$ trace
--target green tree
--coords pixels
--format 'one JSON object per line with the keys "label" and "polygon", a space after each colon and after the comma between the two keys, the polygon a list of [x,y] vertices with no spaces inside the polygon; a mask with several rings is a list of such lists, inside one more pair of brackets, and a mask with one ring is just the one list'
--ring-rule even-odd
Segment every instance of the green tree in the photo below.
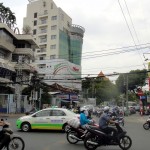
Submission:
{"label": "green tree", "polygon": [[116,102],[118,95],[119,97],[119,93],[115,84],[114,84],[109,80],[102,80],[100,83],[96,84],[96,92],[97,104],[105,101],[110,101],[115,100]]}
{"label": "green tree", "polygon": [[[41,104],[48,103],[49,105],[51,97],[51,95],[47,92],[51,91],[49,89],[49,85],[45,84],[47,83],[42,82],[40,78],[38,76],[36,72],[35,72],[31,79],[31,84],[27,87],[24,89],[23,88],[22,94],[24,95],[28,95],[30,98],[31,94],[32,89],[33,90],[38,91],[38,93],[40,93],[40,89],[42,89],[43,93],[41,95]],[[38,98],[40,96],[39,94]]]}
{"label": "green tree", "polygon": [[138,87],[141,87],[145,85],[146,83],[147,73],[146,69],[142,69],[144,70],[133,70],[131,71],[127,74],[120,74],[117,80],[116,79],[116,84],[118,88],[118,89],[121,93],[125,93],[126,91],[127,78],[128,76],[128,90],[132,92],[136,92]]}
{"label": "green tree", "polygon": [[113,84],[110,80],[105,77],[97,77],[95,78],[86,78],[86,79],[82,81],[82,88],[83,92],[87,94],[84,94],[84,98],[91,97],[95,97],[96,99],[96,103],[99,104],[105,101],[115,100],[113,99],[115,99],[116,101],[119,94],[118,90],[115,84]]}
{"label": "green tree", "polygon": [[16,23],[16,19],[15,14],[11,11],[9,7],[5,7],[2,2],[1,4],[0,2],[0,22],[5,23],[8,27],[13,28]]}

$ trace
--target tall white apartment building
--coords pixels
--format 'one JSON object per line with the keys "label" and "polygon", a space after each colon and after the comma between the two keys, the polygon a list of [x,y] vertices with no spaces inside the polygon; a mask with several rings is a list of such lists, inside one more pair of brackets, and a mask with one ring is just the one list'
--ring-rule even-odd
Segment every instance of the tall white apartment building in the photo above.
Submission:
{"label": "tall white apartment building", "polygon": [[40,75],[46,83],[50,84],[57,83],[63,86],[75,89],[81,90],[81,80],[77,80],[81,78],[81,64],[82,50],[83,38],[85,30],[82,26],[72,24],[72,20],[61,8],[57,7],[53,0],[29,0],[27,7],[27,12],[23,22],[24,27],[28,25],[31,29],[31,32],[39,45],[39,49],[36,49],[35,54],[35,59],[34,64],[35,64]]}

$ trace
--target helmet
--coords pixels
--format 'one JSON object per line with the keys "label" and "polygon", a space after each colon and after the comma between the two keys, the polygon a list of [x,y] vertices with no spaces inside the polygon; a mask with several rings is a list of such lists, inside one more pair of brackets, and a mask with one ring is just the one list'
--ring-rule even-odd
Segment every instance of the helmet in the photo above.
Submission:
{"label": "helmet", "polygon": [[87,110],[87,109],[83,107],[79,109],[81,110],[79,111],[83,112]]}
{"label": "helmet", "polygon": [[108,112],[110,108],[107,106],[104,107],[104,112]]}

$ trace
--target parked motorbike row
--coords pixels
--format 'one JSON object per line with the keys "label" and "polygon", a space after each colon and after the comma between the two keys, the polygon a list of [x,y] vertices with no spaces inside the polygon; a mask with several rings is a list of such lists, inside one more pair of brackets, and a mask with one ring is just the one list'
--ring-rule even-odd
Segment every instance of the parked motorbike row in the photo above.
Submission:
{"label": "parked motorbike row", "polygon": [[[4,124],[6,125],[2,126],[0,133],[0,143],[1,143],[3,147],[2,149],[13,150],[24,150],[25,146],[24,140],[18,135],[13,133],[12,129],[9,128],[9,124]],[[4,138],[6,134],[8,135],[6,136],[10,137],[5,141]],[[4,121],[4,119],[1,119],[1,121]]]}
{"label": "parked motorbike row", "polygon": [[101,129],[100,129],[98,125],[94,123],[91,125],[87,125],[84,130],[81,126],[76,127],[71,125],[69,125],[70,127],[66,132],[66,137],[67,141],[71,144],[75,144],[79,142],[79,141],[83,141],[84,143],[84,147],[88,150],[94,150],[98,147],[102,146],[113,145],[119,146],[122,150],[127,150],[132,146],[132,142],[131,138],[127,135],[127,132],[118,124],[120,123],[116,123],[115,126],[117,133],[114,135],[116,136],[107,134]]}

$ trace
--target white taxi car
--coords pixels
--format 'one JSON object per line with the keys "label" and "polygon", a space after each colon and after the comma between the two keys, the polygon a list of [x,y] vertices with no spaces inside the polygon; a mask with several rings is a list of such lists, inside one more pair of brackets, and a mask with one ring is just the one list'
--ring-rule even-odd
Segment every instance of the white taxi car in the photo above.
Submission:
{"label": "white taxi car", "polygon": [[16,123],[17,129],[20,129],[25,132],[30,131],[32,129],[37,129],[54,130],[67,130],[67,121],[74,118],[79,118],[79,114],[75,114],[75,113],[67,109],[61,108],[47,108],[36,112],[36,113],[29,115],[21,117],[18,119],[17,119]]}

